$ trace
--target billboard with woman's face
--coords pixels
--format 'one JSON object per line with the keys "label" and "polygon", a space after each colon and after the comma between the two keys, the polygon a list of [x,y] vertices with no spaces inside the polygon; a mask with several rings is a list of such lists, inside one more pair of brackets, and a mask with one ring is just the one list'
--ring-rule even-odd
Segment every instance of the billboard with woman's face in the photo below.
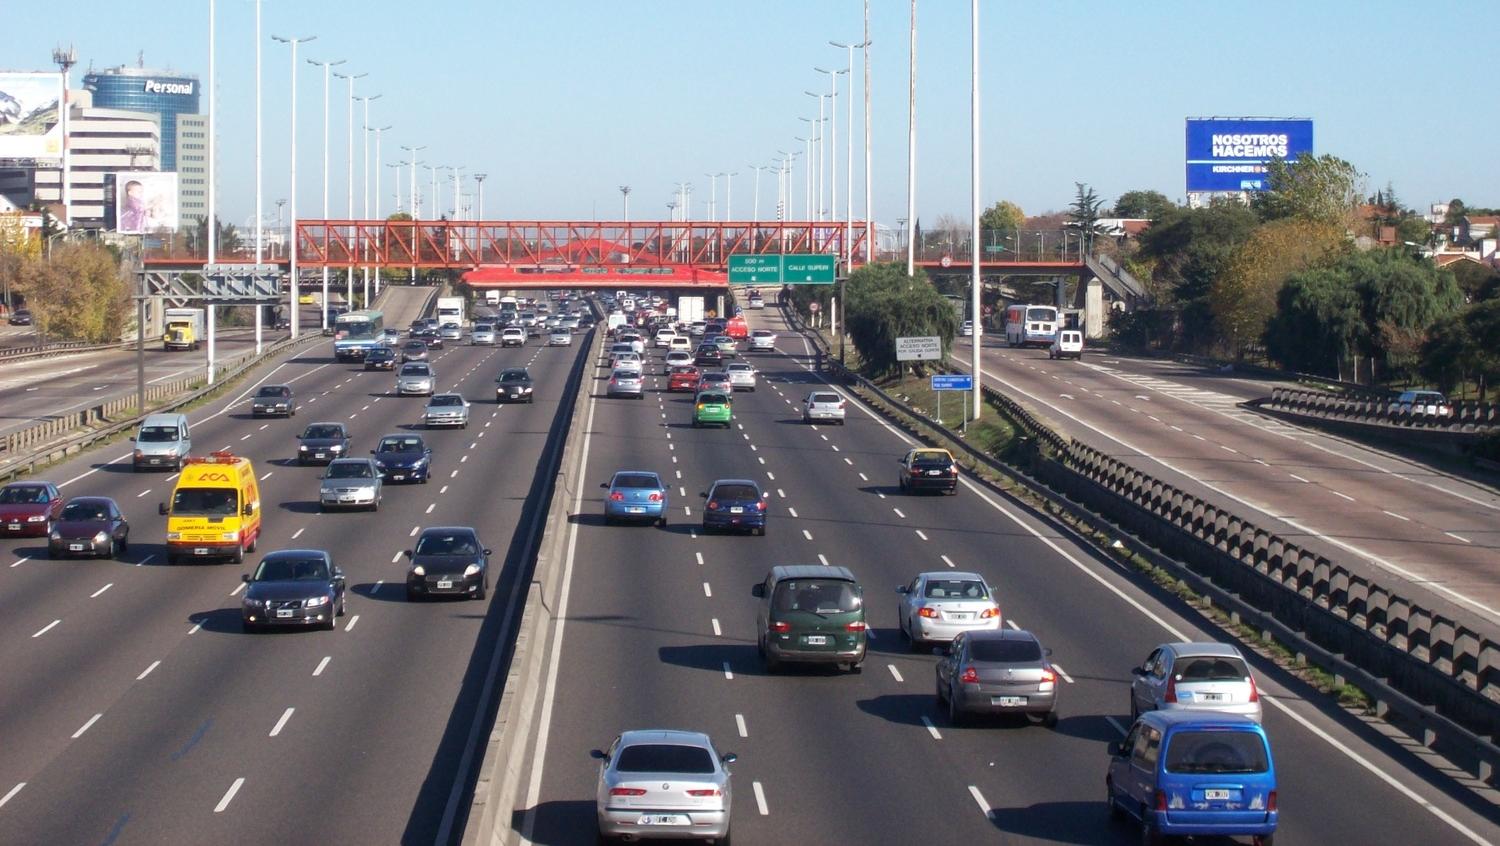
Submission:
{"label": "billboard with woman's face", "polygon": [[116,230],[122,234],[145,234],[178,229],[177,173],[144,171],[140,172],[119,172],[115,174],[116,206]]}

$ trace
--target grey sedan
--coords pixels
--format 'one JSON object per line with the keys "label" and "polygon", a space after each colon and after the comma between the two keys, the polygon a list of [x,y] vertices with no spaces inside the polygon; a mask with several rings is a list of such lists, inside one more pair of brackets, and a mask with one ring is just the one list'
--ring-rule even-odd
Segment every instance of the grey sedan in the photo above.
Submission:
{"label": "grey sedan", "polygon": [[568,330],[562,329],[554,329],[549,333],[548,346],[571,346],[572,342],[572,334]]}
{"label": "grey sedan", "polygon": [[731,774],[726,767],[738,758],[734,753],[719,754],[709,736],[700,732],[671,730],[639,730],[623,732],[606,750],[593,749],[591,756],[601,762],[596,791],[596,812],[601,842],[622,836],[680,839],[705,839],[723,843],[729,841],[732,798]]}
{"label": "grey sedan", "polygon": [[297,405],[293,390],[289,385],[264,385],[258,390],[251,403],[251,416],[276,415],[290,417],[296,415]]}
{"label": "grey sedan", "polygon": [[412,362],[403,365],[396,380],[396,395],[431,395],[435,392],[436,374],[428,364],[420,362]]}
{"label": "grey sedan", "polygon": [[455,426],[466,429],[469,419],[469,404],[460,394],[446,393],[432,396],[424,410],[423,421],[427,428],[439,426]]}
{"label": "grey sedan", "polygon": [[639,369],[616,368],[613,372],[608,382],[607,391],[607,397],[612,398],[622,396],[631,397],[642,400],[644,391],[644,381]]}
{"label": "grey sedan", "polygon": [[936,695],[939,706],[945,705],[950,722],[957,726],[968,713],[1015,713],[1038,716],[1047,727],[1056,726],[1057,673],[1047,659],[1051,651],[1044,648],[1032,633],[1022,630],[1001,629],[963,633],[956,637],[948,653],[936,666]]}
{"label": "grey sedan", "polygon": [[365,508],[372,511],[378,510],[383,493],[381,472],[373,460],[366,458],[341,458],[331,462],[321,480],[320,489],[320,506],[322,510],[338,508]]}
{"label": "grey sedan", "polygon": [[496,335],[494,326],[491,324],[476,324],[471,333],[470,339],[472,345],[488,345],[493,346],[496,342]]}

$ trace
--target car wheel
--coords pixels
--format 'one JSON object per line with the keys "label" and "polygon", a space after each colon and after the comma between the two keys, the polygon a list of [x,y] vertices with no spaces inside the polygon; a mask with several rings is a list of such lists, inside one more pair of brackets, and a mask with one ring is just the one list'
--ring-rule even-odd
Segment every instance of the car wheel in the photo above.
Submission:
{"label": "car wheel", "polygon": [[110,544],[106,557],[108,559],[117,559],[119,556],[119,545],[117,540],[112,538]]}
{"label": "car wheel", "polygon": [[482,601],[487,597],[487,577],[481,581],[479,589],[473,594],[473,600]]}
{"label": "car wheel", "polygon": [[418,602],[421,598],[417,592],[408,588],[406,591],[406,601],[410,603]]}
{"label": "car wheel", "polygon": [[258,624],[246,621],[242,621],[242,631],[247,634],[252,634],[259,633],[263,628]]}
{"label": "car wheel", "polygon": [[717,846],[731,846],[731,840],[729,831],[727,829],[724,835],[711,841]]}
{"label": "car wheel", "polygon": [[330,611],[328,619],[323,625],[322,628],[326,631],[334,631],[337,627],[337,607],[330,605]]}
{"label": "car wheel", "polygon": [[1045,727],[1051,729],[1056,729],[1058,722],[1058,714],[1054,711],[1049,711],[1042,717],[1041,724]]}
{"label": "car wheel", "polygon": [[765,536],[766,530],[765,526],[756,527],[753,531],[754,535],[762,537]]}
{"label": "car wheel", "polygon": [[772,655],[769,649],[764,649],[762,655],[764,663],[764,668],[767,674],[775,674],[779,672],[781,668],[781,661]]}
{"label": "car wheel", "polygon": [[659,527],[668,527],[668,518],[666,515],[662,515],[658,520],[657,523]]}
{"label": "car wheel", "polygon": [[231,558],[232,562],[237,565],[242,565],[244,561],[245,549],[242,545],[237,545]]}
{"label": "car wheel", "polygon": [[964,716],[957,704],[957,698],[950,687],[946,697],[948,721],[950,725],[957,727],[962,725],[964,721]]}
{"label": "car wheel", "polygon": [[1274,834],[1267,834],[1263,835],[1259,835],[1252,838],[1252,843],[1256,846],[1273,846],[1274,840]]}
{"label": "car wheel", "polygon": [[1132,695],[1130,710],[1130,724],[1133,725],[1140,716],[1140,711]]}

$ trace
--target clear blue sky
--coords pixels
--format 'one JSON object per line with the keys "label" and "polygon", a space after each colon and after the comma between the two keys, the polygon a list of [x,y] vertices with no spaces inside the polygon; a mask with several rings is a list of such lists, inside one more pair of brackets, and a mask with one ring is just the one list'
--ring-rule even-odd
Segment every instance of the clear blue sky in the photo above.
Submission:
{"label": "clear blue sky", "polygon": [[[264,7],[265,193],[267,210],[288,193],[289,51],[269,35],[318,35],[302,56],[350,59],[345,69],[368,73],[357,92],[383,95],[371,105],[371,124],[395,127],[385,134],[384,160],[397,162],[401,144],[425,144],[424,161],[486,172],[486,217],[571,218],[620,215],[619,185],[630,184],[632,219],[665,218],[675,181],[695,183],[695,220],[706,216],[710,172],[734,171],[734,216],[750,217],[750,166],[793,148],[819,104],[803,90],[827,91],[827,78],[812,67],[843,67],[845,54],[826,43],[861,39],[863,0],[542,0],[426,0],[266,0]],[[1012,199],[1030,214],[1067,206],[1075,180],[1090,183],[1108,200],[1137,187],[1183,197],[1183,118],[1202,115],[1289,115],[1315,118],[1317,150],[1345,157],[1369,175],[1371,189],[1391,181],[1410,206],[1460,196],[1473,205],[1500,205],[1494,158],[1500,111],[1487,106],[1489,31],[1413,4],[1386,0],[1274,0],[1237,4],[1161,0],[1139,3],[1072,0],[1052,3],[984,2],[982,12],[982,200]],[[0,68],[44,69],[55,43],[74,43],[83,67],[133,63],[142,50],[148,67],[169,66],[207,76],[206,0],[89,1],[76,4],[10,3]],[[943,212],[964,215],[969,203],[969,4],[952,0],[920,0],[918,59],[918,214],[928,224]],[[242,222],[253,210],[253,5],[251,0],[218,0],[220,205],[223,217]],[[876,220],[893,225],[905,212],[907,1],[873,0],[871,9]],[[300,216],[321,212],[321,71],[303,63],[299,71]],[[332,192],[335,217],[344,211],[345,88],[336,79]],[[394,169],[382,169],[382,211],[392,210]],[[770,214],[775,182],[762,175],[762,216]],[[844,102],[840,99],[840,172],[844,170]],[[801,164],[794,178],[800,210]]]}

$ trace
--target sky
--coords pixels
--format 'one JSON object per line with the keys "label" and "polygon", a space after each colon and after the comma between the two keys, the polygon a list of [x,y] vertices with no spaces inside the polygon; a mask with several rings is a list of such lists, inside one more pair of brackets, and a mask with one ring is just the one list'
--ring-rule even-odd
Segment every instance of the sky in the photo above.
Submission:
{"label": "sky", "polygon": [[[426,145],[418,160],[487,174],[484,213],[488,219],[617,219],[623,212],[619,186],[630,185],[631,219],[667,219],[678,181],[693,183],[693,219],[707,218],[712,173],[739,173],[716,181],[719,217],[751,218],[755,165],[770,165],[780,151],[802,150],[820,101],[803,93],[829,91],[829,77],[813,68],[845,68],[848,53],[827,43],[862,41],[864,0],[425,0],[263,0],[263,202],[269,219],[290,190],[290,50],[270,36],[318,37],[300,48],[298,75],[298,217],[322,217],[322,72],[302,59],[347,59],[341,70],[363,74],[355,94],[372,94],[370,126],[383,126],[382,164],[407,160],[400,145]],[[1183,200],[1184,118],[1214,115],[1299,116],[1315,120],[1316,152],[1341,156],[1367,175],[1370,192],[1391,182],[1404,203],[1419,208],[1457,196],[1472,205],[1500,206],[1500,178],[1494,155],[1500,112],[1486,104],[1483,62],[1492,52],[1487,28],[1398,0],[1265,0],[1255,3],[983,0],[980,13],[980,201],[1012,200],[1031,215],[1067,207],[1081,181],[1110,203],[1123,191],[1150,188]],[[8,3],[0,69],[48,70],[53,46],[72,43],[80,57],[74,87],[86,69],[136,63],[207,75],[208,0],[80,0],[62,7],[46,3]],[[947,212],[965,218],[971,202],[970,4],[956,0],[919,0],[917,31],[917,212],[925,222]],[[217,0],[220,216],[243,225],[254,215],[255,0]],[[871,0],[872,145],[875,218],[892,227],[906,214],[909,0]],[[346,214],[347,87],[333,80],[331,216]],[[845,203],[848,81],[840,76],[837,122],[840,208]],[[392,212],[397,172],[406,196],[409,168],[381,167],[380,210]],[[863,69],[855,51],[854,123],[862,133]],[[776,181],[762,170],[760,216],[773,215]],[[862,134],[856,136],[856,218],[863,204]],[[802,217],[804,173],[800,159],[794,166],[794,216]],[[362,161],[362,105],[355,105],[355,157]],[[362,212],[363,178],[356,162],[355,213]]]}

